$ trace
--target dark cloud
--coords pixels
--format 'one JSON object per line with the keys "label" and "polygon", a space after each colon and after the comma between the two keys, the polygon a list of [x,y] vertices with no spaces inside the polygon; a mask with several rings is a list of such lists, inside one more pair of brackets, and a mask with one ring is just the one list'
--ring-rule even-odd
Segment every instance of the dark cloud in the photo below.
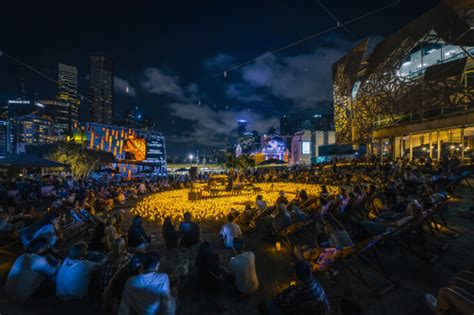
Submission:
{"label": "dark cloud", "polygon": [[184,91],[179,84],[179,78],[176,76],[168,74],[158,68],[155,67],[145,68],[144,73],[145,79],[142,81],[141,85],[144,90],[149,93],[162,96],[167,96],[176,99],[185,99]]}
{"label": "dark cloud", "polygon": [[203,64],[204,68],[208,69],[217,70],[225,70],[225,68],[230,66],[235,60],[235,58],[231,55],[223,53],[220,53],[211,58],[204,60]]}
{"label": "dark cloud", "polygon": [[267,117],[261,114],[246,110],[216,110],[206,105],[201,105],[189,103],[174,103],[169,105],[171,115],[190,122],[191,123],[188,129],[188,134],[197,144],[209,146],[216,146],[225,144],[226,139],[232,136],[231,133],[236,127],[238,119],[245,119],[249,121],[249,128],[255,130],[262,132],[267,130],[269,126],[277,125],[279,121],[277,117]]}

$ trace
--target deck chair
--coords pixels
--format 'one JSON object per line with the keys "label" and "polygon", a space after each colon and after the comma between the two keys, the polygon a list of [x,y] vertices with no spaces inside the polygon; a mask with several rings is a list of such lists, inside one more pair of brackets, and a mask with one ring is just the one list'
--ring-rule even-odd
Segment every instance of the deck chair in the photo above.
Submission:
{"label": "deck chair", "polygon": [[[381,258],[377,250],[377,246],[387,237],[390,235],[391,231],[388,232],[374,236],[356,245],[356,249],[351,256],[351,264],[343,263],[344,267],[353,275],[367,287],[378,296],[382,296],[392,290],[398,285],[392,280],[386,272]],[[378,278],[384,281],[383,287],[377,286],[367,279],[360,267],[360,262],[365,263],[371,270],[377,274]],[[369,256],[375,257],[375,263],[371,261]]]}
{"label": "deck chair", "polygon": [[[312,256],[316,258],[308,261],[310,265],[312,272],[315,273],[327,272],[336,267],[341,265],[342,279],[342,285],[345,292],[350,296],[352,296],[352,293],[350,280],[346,271],[347,271],[343,264],[344,260],[351,256],[356,250],[356,247],[346,247],[342,249],[330,248],[316,248]],[[336,282],[339,282],[336,276],[335,278]]]}
{"label": "deck chair", "polygon": [[446,209],[448,200],[443,201],[439,202],[433,206],[433,210],[429,215],[430,222],[433,228],[439,232],[452,238],[456,238],[463,234],[462,232],[449,226],[448,222],[442,212]]}
{"label": "deck chair", "polygon": [[449,248],[451,244],[443,237],[445,234],[441,233],[436,227],[435,229],[436,226],[440,227],[431,219],[433,215],[436,210],[433,207],[425,211],[429,212],[428,213],[428,218],[429,219],[424,222],[422,231],[432,239],[435,243],[437,243],[438,248],[443,251]]}
{"label": "deck chair", "polygon": [[[423,211],[421,215],[415,218],[411,219],[405,224],[403,229],[398,229],[388,238],[392,240],[402,248],[409,252],[410,254],[431,264],[435,262],[439,259],[439,254],[432,248],[434,247],[427,239],[422,231],[422,226],[428,218],[428,211]],[[414,247],[418,245],[418,249]],[[419,247],[419,246],[421,246],[421,252]]]}

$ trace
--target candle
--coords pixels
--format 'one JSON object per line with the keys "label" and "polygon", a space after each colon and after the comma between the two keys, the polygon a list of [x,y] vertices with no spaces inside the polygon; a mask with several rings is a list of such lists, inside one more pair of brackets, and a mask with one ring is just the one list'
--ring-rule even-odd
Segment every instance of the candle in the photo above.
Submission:
{"label": "candle", "polygon": [[281,243],[280,242],[276,242],[275,247],[276,245],[276,250],[279,251],[281,251]]}

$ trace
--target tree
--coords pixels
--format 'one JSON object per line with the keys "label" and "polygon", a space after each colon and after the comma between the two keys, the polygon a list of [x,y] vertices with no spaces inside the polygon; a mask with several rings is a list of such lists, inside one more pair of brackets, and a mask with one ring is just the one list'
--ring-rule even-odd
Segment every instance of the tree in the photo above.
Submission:
{"label": "tree", "polygon": [[238,157],[234,157],[236,156],[231,153],[227,153],[226,167],[229,168],[237,169],[240,171],[244,171],[251,167],[255,167],[255,160],[249,155],[243,154],[245,155],[241,155]]}
{"label": "tree", "polygon": [[60,144],[51,151],[48,155],[50,159],[69,166],[72,173],[76,179],[85,179],[91,171],[98,169],[104,165],[114,162],[115,158],[111,152],[98,151],[85,149],[81,144],[70,142],[66,142]]}

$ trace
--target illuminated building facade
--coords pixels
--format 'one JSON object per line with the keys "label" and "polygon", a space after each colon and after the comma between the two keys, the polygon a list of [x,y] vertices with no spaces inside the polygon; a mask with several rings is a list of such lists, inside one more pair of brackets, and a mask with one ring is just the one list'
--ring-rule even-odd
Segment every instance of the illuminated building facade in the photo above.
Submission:
{"label": "illuminated building facade", "polygon": [[13,119],[14,125],[14,145],[17,153],[25,152],[25,147],[28,145],[36,145],[53,143],[55,141],[54,128],[54,124],[51,118],[45,115],[40,115],[30,114],[28,115],[18,116]]}
{"label": "illuminated building facade", "polygon": [[59,139],[63,139],[67,136],[72,134],[72,130],[74,123],[78,123],[78,107],[77,103],[72,102],[59,99],[55,100],[41,100],[37,102],[45,107],[45,112],[53,119],[55,132]]}
{"label": "illuminated building facade", "polygon": [[364,40],[333,65],[333,91],[336,133],[338,144],[369,144],[369,151],[381,156],[405,157],[412,158],[424,155],[437,159],[448,153],[459,153],[462,157],[471,151],[474,132],[474,23],[471,16],[474,9],[474,2],[467,0],[445,0],[427,13],[421,16],[378,44],[372,52],[368,52],[368,40]]}
{"label": "illuminated building facade", "polygon": [[304,130],[306,131],[302,131],[296,132],[292,138],[291,145],[291,156],[290,163],[294,165],[297,164],[311,164],[319,155],[319,150],[320,146],[329,145],[335,143],[335,131],[314,130],[316,131]]}
{"label": "illuminated building facade", "polygon": [[102,56],[92,56],[90,59],[90,71],[89,94],[89,107],[90,121],[97,123],[112,125],[113,121],[114,83],[114,77],[113,64],[111,60]]}
{"label": "illuminated building facade", "polygon": [[255,155],[257,165],[261,161],[272,159],[282,160],[280,161],[288,162],[289,153],[287,149],[285,139],[279,136],[271,135],[263,135],[261,138],[261,152]]}
{"label": "illuminated building facade", "polygon": [[123,167],[130,169],[130,165],[152,166],[159,173],[166,173],[166,157],[164,137],[159,132],[148,131],[118,126],[93,123],[75,123],[73,127],[74,140],[83,142],[88,149],[111,152],[120,163],[125,165]]}
{"label": "illuminated building facade", "polygon": [[58,92],[57,99],[67,102],[73,103],[77,107],[79,107],[80,99],[78,93],[78,71],[76,67],[60,63],[58,63]]}
{"label": "illuminated building facade", "polygon": [[0,120],[0,158],[4,158],[5,157],[11,153],[11,131],[10,124],[8,121]]}

